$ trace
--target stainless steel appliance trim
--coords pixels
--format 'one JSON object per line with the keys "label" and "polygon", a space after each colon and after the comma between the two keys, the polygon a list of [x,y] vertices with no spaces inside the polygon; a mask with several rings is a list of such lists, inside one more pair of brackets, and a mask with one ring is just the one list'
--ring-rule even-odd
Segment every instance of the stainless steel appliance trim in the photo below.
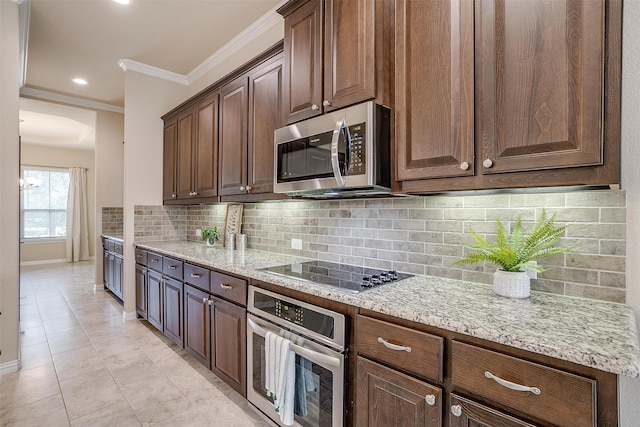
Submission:
{"label": "stainless steel appliance trim", "polygon": [[[340,362],[338,367],[331,364],[318,363],[310,358],[308,359],[331,372],[333,377],[332,380],[333,385],[332,392],[332,426],[339,427],[343,426],[344,398],[344,354],[318,344],[310,340],[306,340],[302,337],[303,341],[302,346],[307,347],[313,351],[332,358],[337,358]],[[255,391],[253,387],[254,368],[253,353],[253,343],[252,334],[256,333],[260,335],[252,326],[247,329],[247,400],[253,405],[267,415],[280,426],[284,426],[274,408],[273,404],[260,394]],[[249,325],[253,324],[265,330],[269,329],[272,333],[278,333],[282,330],[276,324],[260,318],[248,312],[247,319]],[[294,426],[302,426],[294,421]]]}
{"label": "stainless steel appliance trim", "polygon": [[[249,285],[248,290],[248,305],[247,310],[252,313],[281,325],[286,328],[315,340],[319,342],[341,351],[345,350],[345,318],[342,314],[320,307],[313,305],[272,292]],[[306,308],[331,317],[334,319],[334,338],[332,339],[293,323],[287,322],[280,318],[272,315],[261,310],[255,306],[255,293],[257,292]]]}
{"label": "stainless steel appliance trim", "polygon": [[[284,193],[293,195],[302,194],[307,191],[351,189],[373,187],[372,190],[378,193],[383,192],[389,193],[391,189],[376,185],[374,166],[377,155],[374,151],[375,135],[375,110],[376,104],[372,101],[338,110],[278,129],[274,132],[274,193]],[[337,185],[335,177],[310,179],[290,182],[277,182],[278,160],[278,145],[284,143],[335,129],[337,121],[344,119],[350,124],[364,123],[366,139],[365,174],[345,176],[345,183],[343,187]]]}

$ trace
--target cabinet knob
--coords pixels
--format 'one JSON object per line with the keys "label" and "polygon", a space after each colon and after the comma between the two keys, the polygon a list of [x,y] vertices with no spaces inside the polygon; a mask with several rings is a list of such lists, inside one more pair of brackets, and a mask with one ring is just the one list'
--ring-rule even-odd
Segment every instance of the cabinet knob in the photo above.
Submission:
{"label": "cabinet knob", "polygon": [[331,102],[327,101],[329,100],[324,100],[322,104],[325,107],[327,107],[331,105]]}
{"label": "cabinet knob", "polygon": [[240,191],[245,191],[245,186],[240,186]]}
{"label": "cabinet knob", "polygon": [[319,106],[317,104],[313,104],[311,107],[311,109],[315,111],[319,110]]}
{"label": "cabinet knob", "polygon": [[197,196],[199,194],[197,192],[193,192],[193,196]]}
{"label": "cabinet knob", "polygon": [[483,166],[486,168],[491,168],[493,164],[492,160],[490,159],[485,159],[483,162]]}
{"label": "cabinet knob", "polygon": [[208,304],[210,307],[213,303],[213,300],[208,299],[210,300],[208,300]]}
{"label": "cabinet knob", "polygon": [[451,408],[451,412],[454,416],[459,417],[462,415],[462,407],[459,405],[452,405]]}
{"label": "cabinet knob", "polygon": [[206,303],[208,301],[208,297],[203,297],[202,300],[203,303]]}
{"label": "cabinet knob", "polygon": [[172,194],[171,196],[172,198],[176,198],[176,194]]}
{"label": "cabinet knob", "polygon": [[460,169],[464,170],[468,170],[469,166],[470,165],[466,162],[462,162],[460,165]]}
{"label": "cabinet knob", "polygon": [[435,405],[436,399],[437,398],[433,395],[426,395],[425,398],[426,403],[431,406]]}
{"label": "cabinet knob", "polygon": [[251,186],[246,186],[245,188],[247,192],[250,192],[252,188]]}

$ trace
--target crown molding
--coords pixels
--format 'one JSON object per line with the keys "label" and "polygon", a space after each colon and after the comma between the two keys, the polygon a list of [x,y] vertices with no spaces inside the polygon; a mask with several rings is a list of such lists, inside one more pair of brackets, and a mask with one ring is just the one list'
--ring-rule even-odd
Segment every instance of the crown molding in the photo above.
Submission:
{"label": "crown molding", "polygon": [[169,71],[153,66],[149,65],[129,59],[120,59],[117,64],[126,72],[130,70],[154,77],[170,81],[184,85],[189,85],[188,79],[183,75]]}
{"label": "crown molding", "polygon": [[287,0],[281,0],[280,2],[246,28],[236,36],[190,72],[186,76],[190,85],[211,70],[212,70],[253,40],[277,23],[283,20],[282,16],[277,13],[277,9],[287,2]]}
{"label": "crown molding", "polygon": [[124,114],[124,107],[79,98],[31,88],[27,87],[22,87],[20,90],[20,96],[62,103],[85,108],[99,110],[114,112]]}
{"label": "crown molding", "polygon": [[258,37],[267,30],[277,23],[282,21],[282,16],[277,13],[278,9],[289,0],[281,0],[280,2],[246,28],[239,34],[187,74],[183,75],[132,60],[128,59],[122,59],[118,61],[118,64],[125,72],[129,70],[188,86],[219,65],[250,42]]}

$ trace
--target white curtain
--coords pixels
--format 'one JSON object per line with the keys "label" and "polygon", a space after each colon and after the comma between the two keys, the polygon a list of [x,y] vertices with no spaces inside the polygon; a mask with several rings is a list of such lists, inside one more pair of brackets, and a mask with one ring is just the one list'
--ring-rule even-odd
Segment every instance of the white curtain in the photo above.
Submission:
{"label": "white curtain", "polygon": [[89,259],[88,224],[88,215],[86,185],[87,180],[85,168],[70,168],[69,190],[68,194],[67,207],[66,248],[66,254],[67,262],[76,262]]}

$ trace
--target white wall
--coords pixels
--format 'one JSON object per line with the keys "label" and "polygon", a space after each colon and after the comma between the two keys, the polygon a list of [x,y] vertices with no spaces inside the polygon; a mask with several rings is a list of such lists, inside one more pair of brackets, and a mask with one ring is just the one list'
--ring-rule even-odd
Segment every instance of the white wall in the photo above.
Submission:
{"label": "white wall", "polygon": [[2,57],[0,64],[0,198],[2,205],[0,213],[0,348],[2,352],[0,356],[0,374],[16,370],[18,366],[19,350],[19,197],[18,185],[19,173],[19,90],[18,86],[19,52],[19,42],[18,5],[13,2],[2,0],[0,4],[0,50]]}
{"label": "white wall", "polygon": [[[640,168],[637,164],[640,160],[640,127],[638,123],[640,116],[640,25],[640,1],[626,1],[624,5],[623,28],[622,111],[622,170],[621,187],[627,190],[627,262],[626,266],[627,304],[633,308],[636,314],[636,319],[640,322],[640,257],[640,201]],[[621,426],[630,426],[637,425],[640,418],[640,379],[632,379],[625,377],[620,377],[620,402]]]}
{"label": "white wall", "polygon": [[[95,185],[94,150],[75,149],[28,144],[23,143],[21,147],[21,165],[69,168],[74,167],[82,167],[87,168],[87,194],[89,229],[89,253],[91,257],[95,256],[95,233],[96,229],[95,214]],[[53,260],[66,260],[66,241],[43,243],[21,243],[20,263],[26,263]]]}
{"label": "white wall", "polygon": [[102,243],[99,237],[102,233],[102,207],[123,207],[124,179],[124,114],[104,111],[97,111],[95,137],[95,222],[96,226],[94,251],[96,255],[95,272],[96,283],[102,283],[103,272],[102,251]]}

